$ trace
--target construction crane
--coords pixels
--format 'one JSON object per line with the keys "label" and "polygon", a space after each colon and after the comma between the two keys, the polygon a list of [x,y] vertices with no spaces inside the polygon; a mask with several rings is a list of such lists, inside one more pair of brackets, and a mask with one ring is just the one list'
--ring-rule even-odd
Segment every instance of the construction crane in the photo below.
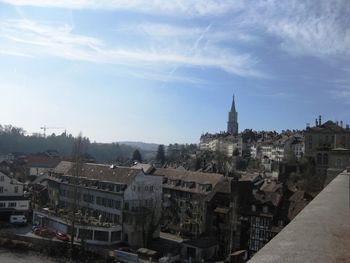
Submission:
{"label": "construction crane", "polygon": [[63,127],[48,127],[45,125],[42,127],[39,128],[42,129],[44,132],[44,137],[46,137],[46,130],[49,129],[65,129],[65,133],[66,131],[67,130]]}

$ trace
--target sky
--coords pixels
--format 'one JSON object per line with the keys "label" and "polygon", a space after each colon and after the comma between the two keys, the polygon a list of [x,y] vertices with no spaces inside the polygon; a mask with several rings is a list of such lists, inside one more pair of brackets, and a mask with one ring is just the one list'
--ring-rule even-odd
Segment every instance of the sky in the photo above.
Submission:
{"label": "sky", "polygon": [[[194,0],[23,0],[0,0],[0,123],[13,125],[24,128],[29,133],[42,131],[39,127],[63,127],[75,136],[80,132],[92,141],[104,142],[127,141],[139,141],[159,143],[197,143],[202,133],[226,130],[228,113],[234,94],[238,113],[239,130],[249,129],[263,130],[304,129],[307,123],[313,125],[316,117],[322,115],[323,120],[341,120],[350,124],[350,1],[346,0],[258,0],[254,1]],[[48,129],[47,133],[62,133],[62,129]]]}

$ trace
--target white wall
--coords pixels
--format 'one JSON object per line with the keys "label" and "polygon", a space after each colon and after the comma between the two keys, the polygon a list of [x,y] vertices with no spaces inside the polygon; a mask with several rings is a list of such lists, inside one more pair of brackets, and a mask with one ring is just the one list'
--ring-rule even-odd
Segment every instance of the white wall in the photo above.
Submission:
{"label": "white wall", "polygon": [[[0,186],[2,190],[1,192],[0,190],[0,196],[22,196],[23,194],[23,184],[19,182],[15,179],[9,177],[3,173],[0,172]],[[17,192],[15,192],[16,186],[17,188]]]}

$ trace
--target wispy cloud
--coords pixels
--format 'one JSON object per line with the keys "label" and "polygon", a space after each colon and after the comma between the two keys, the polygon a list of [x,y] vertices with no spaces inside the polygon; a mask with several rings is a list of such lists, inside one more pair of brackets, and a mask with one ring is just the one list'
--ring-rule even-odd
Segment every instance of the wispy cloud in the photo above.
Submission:
{"label": "wispy cloud", "polygon": [[235,54],[230,50],[215,46],[196,47],[196,51],[192,54],[186,50],[183,46],[158,47],[157,49],[133,48],[115,46],[110,48],[101,40],[94,37],[80,35],[73,33],[73,28],[67,25],[58,25],[38,23],[30,20],[13,20],[0,23],[1,28],[0,37],[19,45],[24,45],[30,56],[35,56],[39,57],[47,55],[74,60],[88,61],[98,63],[107,63],[121,65],[144,67],[169,68],[179,65],[187,67],[217,68],[236,75],[245,76],[258,76],[263,75],[255,69],[257,62],[255,58],[248,54]]}
{"label": "wispy cloud", "polygon": [[208,0],[204,1],[190,0],[162,1],[156,0],[73,0],[54,0],[56,1],[48,0],[0,0],[0,2],[18,6],[26,6],[43,7],[54,8],[77,9],[90,9],[97,10],[95,9],[112,10],[128,10],[134,12],[164,14],[176,16],[180,14],[184,14],[188,16],[214,16],[221,15],[233,10],[240,9],[243,7],[243,1],[239,0],[234,1],[218,0]]}
{"label": "wispy cloud", "polygon": [[4,50],[0,49],[0,55],[16,56],[30,58],[34,58],[34,56],[18,51],[10,50]]}
{"label": "wispy cloud", "polygon": [[350,14],[350,6],[349,1],[345,0],[332,1],[324,0],[316,1],[310,0],[300,1],[296,0],[284,1],[270,0],[272,1],[260,1],[255,5],[251,5],[246,12],[239,17],[241,24],[260,27],[268,33],[280,39],[280,47],[290,53],[298,55],[309,55],[321,58],[329,58],[329,56],[341,56],[345,54],[349,55],[350,51],[348,47],[350,46],[350,17],[346,14]]}

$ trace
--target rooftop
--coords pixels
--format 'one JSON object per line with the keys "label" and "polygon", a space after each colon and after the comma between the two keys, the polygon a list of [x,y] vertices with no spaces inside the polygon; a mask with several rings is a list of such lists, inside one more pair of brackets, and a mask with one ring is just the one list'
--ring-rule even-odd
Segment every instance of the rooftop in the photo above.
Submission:
{"label": "rooftop", "polygon": [[[137,169],[128,167],[124,167],[112,165],[112,166],[108,165],[88,163],[82,164],[80,177],[85,178],[101,181],[110,182],[129,185],[135,178],[138,175],[143,172],[139,169]],[[74,166],[65,174],[70,175],[74,175],[75,171],[75,167]]]}
{"label": "rooftop", "polygon": [[169,179],[175,180],[179,180],[189,182],[194,182],[202,184],[210,184],[214,187],[221,181],[223,180],[224,176],[220,174],[212,173],[195,172],[191,171],[184,171],[175,169],[163,168],[159,168],[152,174],[159,176],[163,176]]}

